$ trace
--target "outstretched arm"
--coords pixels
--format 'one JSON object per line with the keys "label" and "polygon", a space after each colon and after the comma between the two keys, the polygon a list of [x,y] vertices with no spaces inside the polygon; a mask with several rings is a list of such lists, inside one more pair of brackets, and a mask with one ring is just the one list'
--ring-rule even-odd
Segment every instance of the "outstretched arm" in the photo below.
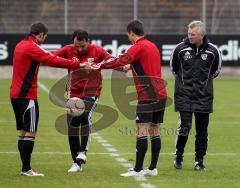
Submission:
{"label": "outstretched arm", "polygon": [[37,45],[35,45],[29,53],[28,55],[32,58],[31,59],[37,62],[53,67],[63,68],[76,69],[80,66],[78,61],[65,59],[57,56],[52,53],[46,51],[39,46]]}
{"label": "outstretched arm", "polygon": [[126,66],[126,65],[134,63],[139,57],[140,52],[142,48],[141,47],[140,45],[136,44],[134,44],[123,54],[115,58],[111,58],[106,61],[103,62],[101,68],[115,69]]}

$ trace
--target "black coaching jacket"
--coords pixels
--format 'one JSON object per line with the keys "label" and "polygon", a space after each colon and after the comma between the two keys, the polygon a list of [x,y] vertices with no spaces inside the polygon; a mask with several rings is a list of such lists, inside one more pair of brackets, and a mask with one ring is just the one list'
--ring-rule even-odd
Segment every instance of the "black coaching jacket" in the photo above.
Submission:
{"label": "black coaching jacket", "polygon": [[199,112],[204,113],[211,113],[213,110],[213,78],[217,77],[220,71],[221,65],[221,56],[220,52],[216,46],[209,42],[205,36],[202,45],[198,48],[194,45],[189,42],[188,38],[184,38],[183,42],[179,43],[174,50],[171,56],[170,65],[171,70],[175,77],[175,92],[174,94],[175,110],[178,111]]}

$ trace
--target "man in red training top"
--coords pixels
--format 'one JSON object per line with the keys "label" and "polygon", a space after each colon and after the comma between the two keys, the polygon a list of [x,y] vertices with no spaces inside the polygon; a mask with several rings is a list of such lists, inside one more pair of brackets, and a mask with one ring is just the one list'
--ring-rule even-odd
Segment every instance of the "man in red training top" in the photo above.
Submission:
{"label": "man in red training top", "polygon": [[[73,163],[71,167],[67,172],[80,172],[82,169],[81,165],[86,163],[87,158],[86,154],[89,147],[91,141],[91,137],[92,113],[97,103],[102,87],[102,80],[101,69],[95,70],[88,72],[83,70],[79,70],[69,69],[69,74],[67,87],[68,99],[73,97],[77,97],[83,99],[85,106],[85,111],[81,116],[75,117],[71,115],[67,114],[68,132],[68,137],[71,154]],[[72,40],[73,44],[67,45],[62,48],[58,50],[53,52],[55,55],[69,59],[73,60],[76,59],[81,63],[88,62],[92,62],[99,63],[104,60],[108,60],[112,57],[108,52],[101,47],[93,44],[90,44],[89,39],[89,35],[86,31],[82,30],[75,30],[72,36]],[[81,143],[79,136],[79,128],[81,128]]]}
{"label": "man in red training top", "polygon": [[[161,147],[161,143],[159,129],[160,124],[163,120],[165,105],[167,94],[164,82],[162,79],[160,56],[159,50],[156,45],[145,38],[144,33],[143,24],[137,20],[133,20],[127,26],[127,32],[129,40],[134,44],[123,54],[113,60],[109,60],[102,64],[100,68],[116,68],[120,66],[124,66],[130,63],[138,98],[136,117],[137,138],[136,147],[136,160],[135,167],[131,169],[126,173],[120,175],[125,177],[134,176],[156,176],[158,172],[156,168]],[[143,170],[143,165],[145,154],[147,150],[148,134],[151,138],[151,144],[152,154],[150,166],[145,170]]]}
{"label": "man in red training top", "polygon": [[[53,67],[66,68],[76,69],[80,68],[80,65],[78,61],[64,59],[56,56],[51,53],[47,52],[39,46],[42,42],[43,43],[47,36],[48,29],[45,24],[39,22],[31,25],[30,32],[26,38],[18,43],[14,51],[13,64],[13,74],[11,87],[10,92],[11,101],[15,115],[16,121],[16,126],[19,133],[18,147],[20,154],[22,162],[22,169],[20,174],[26,176],[44,176],[43,174],[38,172],[32,168],[30,164],[32,151],[33,151],[34,143],[38,125],[39,114],[39,110],[37,98],[37,81],[38,71],[40,63]],[[85,68],[86,64],[83,64],[81,66]]]}

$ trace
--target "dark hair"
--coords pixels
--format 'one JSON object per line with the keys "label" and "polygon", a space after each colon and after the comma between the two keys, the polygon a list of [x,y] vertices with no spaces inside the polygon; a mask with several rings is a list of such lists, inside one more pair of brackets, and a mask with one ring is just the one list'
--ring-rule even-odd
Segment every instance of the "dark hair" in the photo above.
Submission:
{"label": "dark hair", "polygon": [[130,22],[127,26],[127,32],[130,33],[131,31],[137,35],[142,36],[144,35],[144,30],[142,22],[138,20],[134,20]]}
{"label": "dark hair", "polygon": [[83,41],[88,41],[89,39],[89,35],[87,31],[79,29],[80,30],[75,30],[72,36],[72,42],[76,36],[77,40],[81,41],[85,40]]}
{"label": "dark hair", "polygon": [[47,34],[48,30],[47,26],[44,24],[40,22],[36,22],[32,24],[30,30],[30,35],[37,35],[43,32],[45,34]]}

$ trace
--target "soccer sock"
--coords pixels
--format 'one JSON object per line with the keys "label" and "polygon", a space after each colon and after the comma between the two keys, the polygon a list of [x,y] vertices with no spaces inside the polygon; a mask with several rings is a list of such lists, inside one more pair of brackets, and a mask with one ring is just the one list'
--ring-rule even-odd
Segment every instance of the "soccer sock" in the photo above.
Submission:
{"label": "soccer sock", "polygon": [[89,137],[90,136],[81,136],[81,141],[80,152],[86,151],[85,152],[87,151],[87,145]]}
{"label": "soccer sock", "polygon": [[156,168],[159,156],[159,155],[161,148],[161,140],[159,135],[157,136],[155,136],[151,137],[151,153],[152,151],[151,159],[151,163],[149,167],[150,170],[154,170],[152,169]]}
{"label": "soccer sock", "polygon": [[135,165],[134,170],[137,172],[141,171],[143,168],[143,164],[145,155],[147,150],[148,144],[147,136],[142,136],[144,137],[139,137],[137,138],[136,149],[136,161]]}
{"label": "soccer sock", "polygon": [[87,151],[87,148],[88,142],[90,138],[89,129],[89,125],[81,125],[81,143],[80,150],[81,152],[86,151]]}
{"label": "soccer sock", "polygon": [[68,136],[69,143],[72,159],[75,164],[76,162],[76,158],[78,154],[78,153],[80,150],[80,143],[79,136]]}
{"label": "soccer sock", "polygon": [[31,155],[33,150],[35,138],[33,137],[24,136],[20,136],[18,142],[18,147],[20,154],[20,155],[22,162],[22,171],[29,171],[31,168],[30,164],[31,160]]}

